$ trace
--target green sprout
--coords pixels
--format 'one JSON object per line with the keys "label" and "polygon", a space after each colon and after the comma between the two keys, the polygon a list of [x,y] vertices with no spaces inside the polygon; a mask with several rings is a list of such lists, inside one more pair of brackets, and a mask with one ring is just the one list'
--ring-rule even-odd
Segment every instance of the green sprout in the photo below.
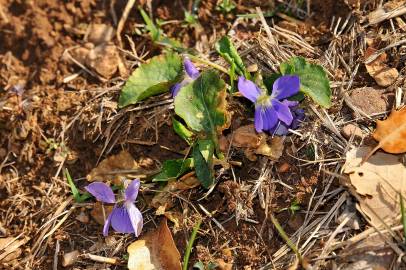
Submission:
{"label": "green sprout", "polygon": [[216,8],[217,10],[222,12],[225,13],[229,13],[236,8],[236,7],[235,3],[231,0],[222,0],[218,6]]}

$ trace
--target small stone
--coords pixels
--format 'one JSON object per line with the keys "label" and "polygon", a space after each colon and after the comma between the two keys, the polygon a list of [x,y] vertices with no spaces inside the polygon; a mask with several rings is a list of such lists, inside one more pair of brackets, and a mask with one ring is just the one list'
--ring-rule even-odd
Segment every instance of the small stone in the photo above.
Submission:
{"label": "small stone", "polygon": [[290,167],[291,167],[289,163],[285,162],[278,167],[278,172],[280,173],[284,173],[289,171]]}
{"label": "small stone", "polygon": [[379,86],[386,87],[390,86],[391,85],[396,81],[399,76],[399,73],[397,69],[393,68],[387,68],[383,69],[379,72],[375,73],[373,77]]}
{"label": "small stone", "polygon": [[111,41],[115,33],[114,29],[112,26],[104,24],[92,24],[89,30],[89,34],[87,38],[88,41],[93,43],[96,45]]}
{"label": "small stone", "polygon": [[88,55],[87,54],[86,64],[100,75],[107,79],[111,78],[116,72],[118,68],[119,61],[119,56],[117,48],[114,44],[103,44],[96,46],[92,51],[91,49]]}
{"label": "small stone", "polygon": [[88,223],[89,221],[89,216],[83,212],[79,212],[81,213],[77,216],[76,215],[76,220],[80,221],[82,223]]}
{"label": "small stone", "polygon": [[387,111],[391,109],[394,101],[394,97],[393,93],[387,93],[385,89],[380,89],[372,87],[365,87],[359,88],[353,90],[350,96],[351,100],[354,105],[365,113],[369,115],[380,113]]}
{"label": "small stone", "polygon": [[342,129],[342,133],[345,138],[349,139],[354,133],[354,137],[360,138],[364,137],[363,131],[356,125],[354,124],[346,124]]}
{"label": "small stone", "polygon": [[62,266],[65,267],[73,265],[78,259],[80,254],[81,253],[77,250],[74,250],[74,251],[64,254],[62,260]]}

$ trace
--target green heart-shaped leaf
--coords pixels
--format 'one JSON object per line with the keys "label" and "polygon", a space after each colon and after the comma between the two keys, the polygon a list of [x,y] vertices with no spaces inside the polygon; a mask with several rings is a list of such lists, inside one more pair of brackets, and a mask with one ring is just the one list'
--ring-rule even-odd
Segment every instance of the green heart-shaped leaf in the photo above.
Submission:
{"label": "green heart-shaped leaf", "polygon": [[227,127],[229,123],[228,113],[226,110],[227,105],[226,98],[226,90],[224,82],[214,70],[209,70],[204,72],[195,80],[191,83],[180,89],[174,101],[175,109],[176,114],[183,118],[188,127],[194,131],[203,133],[205,137],[212,139],[216,146],[217,138],[217,134]]}
{"label": "green heart-shaped leaf", "polygon": [[319,65],[309,63],[302,57],[293,57],[287,62],[282,63],[280,66],[280,70],[283,75],[291,74],[294,75],[298,75],[300,79],[301,91],[313,99],[316,103],[328,109],[331,105],[331,91],[329,81],[327,77],[326,73],[323,68]]}
{"label": "green heart-shaped leaf", "polygon": [[119,107],[124,107],[131,104],[134,104],[151,96],[159,94],[168,91],[171,86],[181,78],[183,71],[183,65],[181,57],[177,54],[173,53],[166,53],[168,54],[158,56],[151,58],[149,62],[140,65],[132,74],[127,81],[122,90],[119,100]]}

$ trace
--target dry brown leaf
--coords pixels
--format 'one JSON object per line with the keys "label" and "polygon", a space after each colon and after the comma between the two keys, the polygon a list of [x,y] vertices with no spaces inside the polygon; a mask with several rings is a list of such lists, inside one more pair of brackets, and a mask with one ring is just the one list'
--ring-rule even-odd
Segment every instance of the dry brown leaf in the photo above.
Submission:
{"label": "dry brown leaf", "polygon": [[363,270],[367,269],[376,270],[380,270],[391,269],[392,263],[394,259],[394,252],[389,246],[384,243],[379,235],[375,235],[362,240],[351,245],[347,247],[340,252],[337,260],[336,261],[339,265],[338,269],[347,270]]}
{"label": "dry brown leaf", "polygon": [[[118,154],[111,156],[102,161],[102,162],[87,175],[87,180],[91,182],[94,181],[111,182],[116,185],[122,184],[122,180],[125,179],[128,172],[128,170],[135,170],[140,169],[138,164],[133,158],[130,153],[126,151],[123,151]],[[115,173],[113,172],[126,171],[122,173]]]}
{"label": "dry brown leaf", "polygon": [[[386,53],[381,53],[377,58],[365,65],[367,70],[370,75],[374,78],[378,85],[385,87],[389,86],[395,82],[399,75],[398,71],[394,68],[390,68],[386,63],[387,61],[387,57]],[[368,47],[365,53],[365,59],[372,55],[378,50],[372,47]]]}
{"label": "dry brown leaf", "polygon": [[176,246],[171,233],[167,225],[166,219],[163,219],[159,227],[155,230],[146,234],[145,236],[131,244],[127,250],[129,254],[128,267],[129,270],[140,270],[167,269],[174,270],[181,269],[180,254]]}
{"label": "dry brown leaf", "polygon": [[398,111],[392,111],[392,112],[387,119],[382,121],[378,120],[377,123],[377,127],[374,133],[373,132],[373,136],[379,143],[378,148],[381,148],[388,153],[397,154],[406,152],[406,107]]}
{"label": "dry brown leaf", "polygon": [[187,190],[191,189],[200,185],[200,181],[194,176],[187,177],[183,177],[178,180],[174,181],[170,181],[162,190],[162,191],[155,195],[151,202],[151,206],[158,209],[160,214],[164,214],[167,210],[173,206],[173,200],[174,194]]}
{"label": "dry brown leaf", "polygon": [[375,226],[381,226],[381,220],[387,219],[391,221],[395,219],[400,213],[398,192],[405,194],[406,188],[406,167],[400,161],[400,156],[379,152],[369,158],[370,159],[361,165],[362,158],[371,150],[365,146],[348,152],[346,158],[346,162],[344,166],[344,172],[350,175],[350,181],[355,190],[360,196],[361,201],[359,201],[358,210],[365,214]]}
{"label": "dry brown leaf", "polygon": [[263,155],[268,157],[273,160],[278,160],[282,153],[284,145],[283,144],[284,139],[281,137],[276,137],[272,138],[270,146],[267,142],[267,138],[266,134],[262,133],[258,134],[255,130],[254,125],[250,124],[251,125],[242,126],[235,130],[234,133],[229,135],[227,139],[232,140],[232,145],[235,147],[244,148],[244,153],[249,159],[255,162],[256,158],[255,154]]}
{"label": "dry brown leaf", "polygon": [[109,205],[104,205],[100,202],[99,201],[95,202],[92,209],[90,213],[91,215],[95,220],[95,221],[101,225],[104,225],[105,221],[110,213],[112,212],[113,206]]}
{"label": "dry brown leaf", "polygon": [[371,155],[377,151],[380,148],[389,153],[398,154],[406,152],[406,107],[398,111],[393,111],[386,120],[381,121],[377,119],[377,127],[372,136],[380,143],[373,149],[364,158],[364,162],[369,159]]}

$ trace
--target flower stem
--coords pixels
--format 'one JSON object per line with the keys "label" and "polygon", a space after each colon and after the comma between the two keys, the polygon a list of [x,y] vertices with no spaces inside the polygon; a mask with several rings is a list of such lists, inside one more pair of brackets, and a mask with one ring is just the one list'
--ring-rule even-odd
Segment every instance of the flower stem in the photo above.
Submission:
{"label": "flower stem", "polygon": [[206,59],[189,54],[187,54],[185,55],[191,59],[191,60],[205,64],[210,66],[228,75],[229,74],[228,70],[219,65],[212,62]]}
{"label": "flower stem", "polygon": [[185,252],[183,263],[183,270],[187,270],[188,268],[189,259],[190,255],[196,236],[201,224],[202,220],[200,219],[194,227],[189,241]]}
{"label": "flower stem", "polygon": [[283,229],[278,220],[271,214],[271,220],[280,235],[286,243],[292,250],[296,255],[299,260],[300,263],[304,262],[303,261],[303,259],[298,249],[294,243],[290,240],[286,233]]}

